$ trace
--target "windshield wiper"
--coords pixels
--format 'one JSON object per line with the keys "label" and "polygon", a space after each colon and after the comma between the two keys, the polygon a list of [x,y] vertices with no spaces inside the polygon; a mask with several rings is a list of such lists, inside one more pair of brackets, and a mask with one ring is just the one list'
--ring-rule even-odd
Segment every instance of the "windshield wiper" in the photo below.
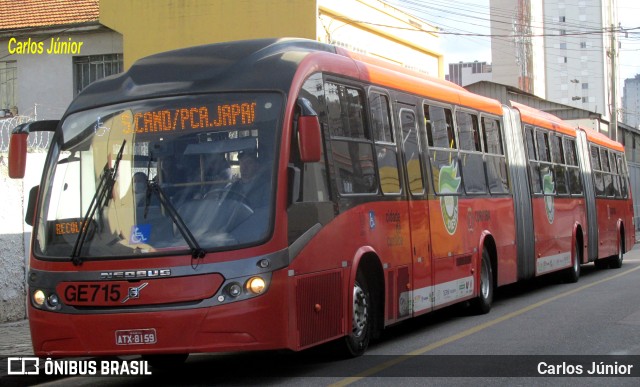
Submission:
{"label": "windshield wiper", "polygon": [[116,157],[113,168],[109,168],[109,161],[106,162],[98,184],[98,186],[87,211],[82,221],[74,247],[71,254],[71,259],[74,265],[80,265],[82,261],[80,254],[88,234],[89,222],[94,217],[97,210],[102,218],[102,209],[107,206],[111,196],[110,193],[116,180],[120,160],[122,159],[124,147],[126,143],[124,139]]}
{"label": "windshield wiper", "polygon": [[204,257],[205,252],[199,245],[197,241],[169,199],[164,191],[157,182],[153,181],[154,182],[147,182],[147,187],[144,211],[144,218],[146,219],[151,198],[151,195],[154,193],[159,197],[160,203],[167,211],[171,219],[176,225],[183,238],[187,243],[191,250],[192,259],[199,259]]}

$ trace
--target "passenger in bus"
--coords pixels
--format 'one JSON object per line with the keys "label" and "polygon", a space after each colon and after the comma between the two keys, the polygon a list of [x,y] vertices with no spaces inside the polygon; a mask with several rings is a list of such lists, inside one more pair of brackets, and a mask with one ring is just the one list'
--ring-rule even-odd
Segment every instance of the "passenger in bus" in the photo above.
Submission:
{"label": "passenger in bus", "polygon": [[145,197],[147,188],[147,175],[143,172],[136,172],[133,176],[133,189],[135,200],[136,206],[143,206],[145,201]]}
{"label": "passenger in bus", "polygon": [[253,208],[258,207],[265,206],[269,193],[266,189],[269,189],[268,180],[268,174],[261,170],[262,168],[260,164],[263,160],[258,158],[256,150],[240,151],[238,157],[240,169],[240,178],[233,182],[229,187],[230,191],[237,192],[247,199],[248,205]]}

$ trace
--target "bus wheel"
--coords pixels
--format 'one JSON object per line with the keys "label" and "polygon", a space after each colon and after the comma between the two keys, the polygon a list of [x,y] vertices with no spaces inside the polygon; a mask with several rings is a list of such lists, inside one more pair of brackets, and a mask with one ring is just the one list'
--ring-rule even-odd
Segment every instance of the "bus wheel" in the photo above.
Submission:
{"label": "bus wheel", "polygon": [[373,316],[371,312],[371,296],[368,288],[366,279],[362,273],[358,272],[354,285],[353,290],[352,321],[352,331],[345,338],[346,355],[350,357],[356,357],[362,355],[366,350],[370,341]]}
{"label": "bus wheel", "polygon": [[611,257],[609,263],[609,267],[617,269],[622,267],[623,259],[623,236],[621,233],[619,237],[618,249],[617,254]]}
{"label": "bus wheel", "polygon": [[492,269],[488,252],[485,248],[483,251],[480,272],[480,290],[478,295],[470,304],[472,312],[476,314],[487,314],[490,310],[492,305],[494,290],[494,282]]}
{"label": "bus wheel", "polygon": [[572,266],[565,271],[565,280],[570,283],[574,283],[578,282],[580,275],[581,268],[580,255],[578,248],[579,244],[575,242],[574,247],[575,252],[572,258]]}
{"label": "bus wheel", "polygon": [[189,355],[188,353],[184,354],[172,354],[150,355],[142,355],[142,359],[146,361],[154,368],[160,369],[165,368],[175,368],[181,366],[185,362]]}

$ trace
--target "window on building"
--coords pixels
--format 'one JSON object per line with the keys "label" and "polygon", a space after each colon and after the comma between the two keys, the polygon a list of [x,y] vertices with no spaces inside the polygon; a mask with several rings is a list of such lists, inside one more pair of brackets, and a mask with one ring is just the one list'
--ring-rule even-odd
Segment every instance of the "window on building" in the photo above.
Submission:
{"label": "window on building", "polygon": [[123,71],[123,54],[108,54],[102,55],[81,56],[73,58],[74,70],[74,96],[81,92],[83,89],[93,82],[113,74],[117,74]]}
{"label": "window on building", "polygon": [[566,22],[566,17],[564,16],[559,16],[559,22]]}
{"label": "window on building", "polygon": [[580,48],[584,49],[587,48],[587,42],[580,42]]}
{"label": "window on building", "polygon": [[582,89],[585,90],[589,88],[589,84],[587,83],[582,83]]}
{"label": "window on building", "polygon": [[16,61],[6,61],[4,62],[0,62],[0,109],[13,109],[16,105],[16,93],[17,71]]}

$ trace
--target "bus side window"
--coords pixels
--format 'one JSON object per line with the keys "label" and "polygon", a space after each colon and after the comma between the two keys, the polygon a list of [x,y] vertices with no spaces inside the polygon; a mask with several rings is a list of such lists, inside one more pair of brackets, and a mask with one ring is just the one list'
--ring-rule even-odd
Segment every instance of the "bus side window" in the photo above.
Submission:
{"label": "bus side window", "polygon": [[402,145],[404,153],[408,179],[409,179],[409,189],[412,195],[420,195],[424,193],[424,187],[422,175],[422,170],[420,157],[421,149],[417,131],[416,118],[413,110],[403,108],[400,111],[400,122],[403,134]]}
{"label": "bus side window", "polygon": [[460,160],[462,168],[462,177],[465,190],[467,194],[479,194],[487,192],[485,174],[482,151],[479,132],[478,117],[474,114],[466,113],[468,112],[456,111],[456,122],[458,131],[460,151]]}
{"label": "bus side window", "polygon": [[564,145],[565,161],[567,165],[568,180],[569,190],[572,195],[582,195],[583,193],[582,182],[581,178],[580,169],[577,162],[576,148],[575,139],[566,137],[564,140]]}
{"label": "bus side window", "polygon": [[[429,153],[432,171],[431,176],[433,180],[434,189],[437,194],[458,194],[463,192],[463,188],[459,170],[457,146],[455,138],[452,114],[450,109],[437,106],[424,105],[424,111],[429,148]],[[441,182],[441,175],[443,179]]]}
{"label": "bus side window", "polygon": [[610,167],[612,175],[614,195],[617,198],[621,198],[620,178],[616,161],[616,157],[613,151],[610,151],[609,154]]}
{"label": "bus side window", "polygon": [[503,150],[502,139],[499,120],[491,118],[482,117],[483,140],[485,153],[484,157],[486,167],[488,188],[491,194],[503,194],[509,192],[508,177],[506,166],[506,162]]}
{"label": "bus side window", "polygon": [[562,141],[562,137],[559,135],[551,135],[550,139],[551,153],[553,164],[554,162],[553,168],[555,179],[555,183],[556,193],[559,195],[565,195],[569,194],[567,183],[565,160],[564,155]]}
{"label": "bus side window", "polygon": [[377,165],[381,188],[384,194],[400,194],[400,184],[395,141],[391,121],[389,98],[385,95],[377,92],[373,92],[369,94],[369,99],[371,118],[371,125],[375,144],[377,159]]}
{"label": "bus side window", "polygon": [[621,197],[623,198],[627,198],[628,196],[628,188],[627,181],[628,183],[628,178],[625,167],[624,160],[623,156],[617,154],[616,159],[618,167],[618,171],[620,179]]}
{"label": "bus side window", "polygon": [[542,186],[540,180],[540,171],[538,165],[536,151],[536,145],[534,139],[533,130],[532,126],[527,125],[525,128],[525,138],[529,160],[530,180],[532,192],[538,194],[542,193]]}
{"label": "bus side window", "polygon": [[605,194],[608,198],[614,196],[613,177],[612,179],[611,171],[609,163],[608,151],[602,147],[600,150],[600,159],[602,167],[604,184]]}
{"label": "bus side window", "polygon": [[605,189],[603,175],[600,160],[600,155],[598,147],[592,144],[591,149],[591,158],[592,168],[594,179],[594,184],[596,192],[596,196],[602,197],[605,196]]}
{"label": "bus side window", "polygon": [[327,109],[327,118],[329,130],[331,137],[331,149],[333,165],[338,193],[345,194],[376,193],[378,185],[377,176],[373,159],[373,146],[365,126],[363,92],[359,89],[331,82],[325,82],[325,97]]}

